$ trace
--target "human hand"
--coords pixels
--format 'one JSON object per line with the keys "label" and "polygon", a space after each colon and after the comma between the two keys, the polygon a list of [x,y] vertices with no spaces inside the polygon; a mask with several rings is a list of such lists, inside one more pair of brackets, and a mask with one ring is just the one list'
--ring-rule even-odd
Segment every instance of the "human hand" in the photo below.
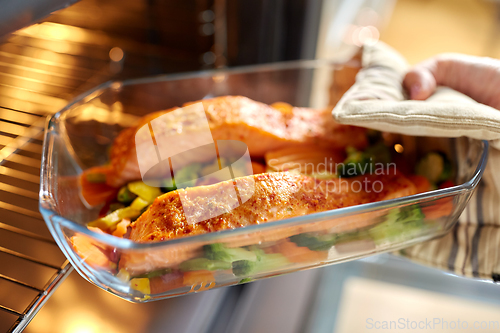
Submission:
{"label": "human hand", "polygon": [[437,86],[446,86],[465,94],[479,102],[500,110],[500,60],[490,58],[470,56],[461,54],[442,54],[426,60],[413,67],[406,75],[404,79],[403,84],[409,93],[411,99],[418,100],[424,100],[433,94]]}

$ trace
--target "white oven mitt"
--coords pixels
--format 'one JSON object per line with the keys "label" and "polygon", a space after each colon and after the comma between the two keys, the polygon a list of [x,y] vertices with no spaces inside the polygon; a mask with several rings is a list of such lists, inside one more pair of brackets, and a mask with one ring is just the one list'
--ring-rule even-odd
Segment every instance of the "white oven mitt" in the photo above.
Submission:
{"label": "white oven mitt", "polygon": [[482,180],[457,224],[452,231],[443,237],[405,249],[401,253],[412,260],[446,270],[451,270],[458,274],[500,281],[500,149],[500,111],[479,103],[464,95],[449,88],[439,87],[435,93],[425,101],[410,101],[401,85],[409,66],[403,57],[396,51],[381,41],[373,45],[364,45],[362,55],[362,67],[356,78],[356,83],[347,91],[333,110],[334,118],[340,123],[365,127],[382,131],[417,136],[440,137],[466,137],[490,141],[489,161]]}

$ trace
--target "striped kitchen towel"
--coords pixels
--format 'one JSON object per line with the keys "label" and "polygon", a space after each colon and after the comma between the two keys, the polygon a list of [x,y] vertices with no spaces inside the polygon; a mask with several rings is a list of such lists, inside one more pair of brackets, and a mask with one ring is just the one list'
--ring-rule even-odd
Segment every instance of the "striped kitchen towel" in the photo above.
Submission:
{"label": "striped kitchen towel", "polygon": [[[333,111],[334,118],[341,123],[361,126],[378,130],[408,135],[438,137],[466,137],[490,141],[488,164],[482,179],[464,212],[451,232],[441,238],[419,244],[401,251],[401,254],[417,262],[445,270],[449,270],[461,275],[491,280],[500,281],[500,115],[500,111],[474,101],[468,97],[448,88],[441,87],[426,101],[409,101],[402,86],[402,80],[409,67],[405,59],[396,51],[382,42],[364,46],[362,52],[362,67],[356,78],[356,82],[339,101]],[[457,152],[462,148],[458,143]]]}

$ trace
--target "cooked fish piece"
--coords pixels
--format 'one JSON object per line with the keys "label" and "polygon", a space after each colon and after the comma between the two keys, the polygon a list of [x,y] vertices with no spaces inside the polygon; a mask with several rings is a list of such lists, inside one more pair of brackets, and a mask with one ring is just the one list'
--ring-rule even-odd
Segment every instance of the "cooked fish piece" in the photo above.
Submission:
{"label": "cooked fish piece", "polygon": [[[319,180],[308,176],[286,172],[270,173],[237,178],[239,197],[249,199],[236,207],[229,207],[227,203],[234,200],[226,189],[233,185],[232,181],[224,182],[212,185],[182,189],[167,193],[157,198],[147,211],[140,216],[131,226],[130,240],[141,242],[158,242],[188,236],[236,228],[340,208],[415,194],[416,190],[412,182],[400,173],[385,175],[372,175],[343,179]],[[184,211],[196,211],[208,217],[198,216],[198,223],[190,223]],[[222,209],[228,212],[216,216],[212,211]],[[277,235],[276,239],[287,237],[294,233],[290,230],[291,234]]]}
{"label": "cooked fish piece", "polygon": [[[410,195],[417,193],[415,185],[400,173],[382,176],[371,175],[345,179],[319,180],[306,176],[289,172],[281,172],[248,176],[235,179],[238,186],[240,199],[248,197],[247,201],[225,213],[196,223],[189,223],[184,211],[194,210],[210,216],[213,210],[224,206],[234,198],[227,194],[227,200],[223,200],[228,187],[234,185],[229,182],[183,189],[167,193],[157,198],[145,213],[131,225],[130,239],[139,242],[155,242],[258,224],[317,212]],[[238,247],[272,241],[283,240],[290,236],[305,232],[341,232],[365,227],[377,222],[379,217],[384,215],[384,211],[376,211],[350,217],[343,217],[308,224],[254,231],[223,239],[228,247]],[[174,266],[188,259],[199,256],[203,242],[180,244],[139,252],[135,251],[122,253],[119,267],[125,269],[132,275]],[[359,184],[365,183],[367,187],[359,189]],[[181,198],[196,198],[190,202]]]}
{"label": "cooked fish piece", "polygon": [[[254,158],[263,157],[265,153],[280,148],[301,145],[314,145],[331,149],[342,149],[348,146],[360,148],[366,146],[367,142],[365,129],[352,126],[340,125],[333,120],[330,109],[320,110],[295,107],[274,107],[240,96],[225,96],[200,101],[203,105],[210,130],[214,140],[238,140],[244,142],[248,147],[250,155]],[[140,179],[141,175],[137,158],[135,136],[138,130],[146,124],[163,115],[176,109],[175,108],[146,115],[136,126],[122,131],[115,141],[111,151],[111,165],[112,171],[107,180],[108,184],[117,187],[134,180]],[[176,128],[179,133],[183,131],[175,117],[170,118],[166,117],[164,121],[169,122],[160,126],[166,129]],[[213,156],[208,155],[192,154],[198,163],[203,158],[210,160]],[[182,142],[177,141],[173,144],[182,146]],[[156,159],[156,154],[152,151],[150,155]],[[186,160],[185,164],[195,162]]]}

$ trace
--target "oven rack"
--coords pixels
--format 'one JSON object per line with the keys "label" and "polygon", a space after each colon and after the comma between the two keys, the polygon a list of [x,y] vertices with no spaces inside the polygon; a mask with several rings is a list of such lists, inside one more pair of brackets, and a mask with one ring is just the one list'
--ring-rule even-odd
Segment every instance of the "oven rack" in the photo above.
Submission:
{"label": "oven rack", "polygon": [[[202,35],[199,28],[205,23],[200,20],[200,13],[213,8],[213,0],[189,0],[184,4],[178,5],[152,0],[83,0],[53,14],[44,21],[16,32],[0,43],[0,332],[22,332],[57,287],[73,269],[52,238],[38,210],[39,177],[44,126],[46,119],[66,105],[72,98],[110,79],[120,79],[180,71],[196,70],[203,66],[202,55],[213,48],[213,35]],[[179,42],[166,43],[165,38]],[[195,43],[186,44],[182,38]]]}

